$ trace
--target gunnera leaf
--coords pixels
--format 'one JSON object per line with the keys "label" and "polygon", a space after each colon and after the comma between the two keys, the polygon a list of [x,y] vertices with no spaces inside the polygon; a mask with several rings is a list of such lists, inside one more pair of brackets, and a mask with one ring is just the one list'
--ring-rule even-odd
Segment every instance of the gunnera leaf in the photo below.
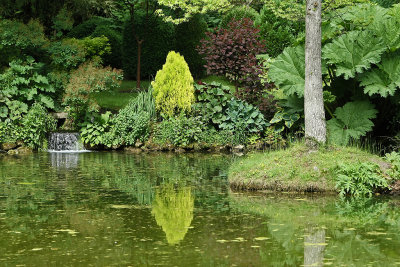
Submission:
{"label": "gunnera leaf", "polygon": [[280,88],[284,91],[286,95],[291,95],[296,94],[301,97],[304,95],[305,77],[305,54],[304,47],[300,46],[295,47],[287,47],[276,59],[271,65],[268,74],[271,80]]}
{"label": "gunnera leaf", "polygon": [[351,139],[357,140],[361,137],[366,135],[367,132],[371,131],[374,125],[371,119],[376,118],[377,111],[372,104],[366,101],[356,101],[347,103],[342,107],[337,108],[334,114],[335,118],[332,119],[327,122],[327,126],[329,134],[329,142],[339,145],[347,145]]}
{"label": "gunnera leaf", "polygon": [[381,38],[372,37],[371,32],[367,31],[353,31],[341,36],[323,48],[323,58],[327,60],[327,63],[335,65],[336,69],[336,76],[344,75],[344,79],[354,78],[356,73],[362,73],[370,68],[372,64],[377,64],[381,59],[381,54],[386,50],[386,46]]}
{"label": "gunnera leaf", "polygon": [[391,53],[384,56],[381,63],[377,65],[378,67],[368,72],[363,74],[360,78],[361,83],[359,84],[364,87],[364,92],[369,95],[378,94],[383,97],[387,97],[389,95],[393,96],[398,87],[400,87],[400,53]]}
{"label": "gunnera leaf", "polygon": [[381,37],[384,42],[389,50],[393,52],[400,48],[400,21],[394,18],[394,17],[391,17],[387,18],[381,18],[374,21],[369,27],[370,30],[377,36]]}

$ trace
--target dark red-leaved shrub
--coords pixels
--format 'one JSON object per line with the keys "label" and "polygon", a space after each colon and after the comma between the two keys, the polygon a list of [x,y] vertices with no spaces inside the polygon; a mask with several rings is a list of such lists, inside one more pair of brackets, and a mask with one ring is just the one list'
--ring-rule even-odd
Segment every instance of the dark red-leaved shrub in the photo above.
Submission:
{"label": "dark red-leaved shrub", "polygon": [[209,74],[225,76],[235,84],[237,96],[251,104],[258,106],[260,110],[268,118],[272,116],[275,110],[275,103],[272,97],[265,95],[266,91],[272,86],[268,84],[262,84],[260,76],[263,71],[255,56],[266,52],[266,48],[259,38],[259,29],[256,27],[251,19],[246,18],[242,20],[233,19],[226,28],[217,29],[213,32],[206,33],[207,38],[201,40],[201,44],[198,48],[199,54],[203,55],[206,62],[205,68]]}
{"label": "dark red-leaved shrub", "polygon": [[205,68],[209,74],[212,74],[226,76],[235,83],[238,88],[240,80],[247,76],[257,64],[256,55],[266,52],[266,47],[259,39],[259,29],[253,26],[253,21],[247,18],[244,19],[239,21],[234,19],[229,23],[226,29],[224,28],[216,29],[215,33],[210,32],[206,33],[207,37],[201,41],[201,44],[198,49],[199,54],[203,55],[206,62]]}

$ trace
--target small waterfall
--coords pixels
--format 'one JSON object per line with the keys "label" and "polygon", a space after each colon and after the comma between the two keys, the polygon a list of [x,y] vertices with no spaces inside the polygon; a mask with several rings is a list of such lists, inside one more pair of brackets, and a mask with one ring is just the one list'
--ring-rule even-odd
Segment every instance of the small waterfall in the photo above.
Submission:
{"label": "small waterfall", "polygon": [[80,137],[79,133],[51,133],[49,139],[49,152],[67,152],[71,153],[78,152],[84,152],[86,151],[80,141]]}

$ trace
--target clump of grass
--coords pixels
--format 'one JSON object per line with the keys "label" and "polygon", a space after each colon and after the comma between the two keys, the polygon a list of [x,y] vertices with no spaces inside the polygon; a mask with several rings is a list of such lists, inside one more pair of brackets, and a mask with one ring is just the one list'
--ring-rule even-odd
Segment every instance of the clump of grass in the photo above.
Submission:
{"label": "clump of grass", "polygon": [[265,153],[254,153],[232,165],[229,172],[229,180],[232,188],[238,190],[262,190],[285,191],[312,192],[336,192],[335,186],[337,174],[336,170],[339,165],[344,163],[349,164],[363,162],[368,162],[378,164],[383,170],[391,166],[378,156],[372,154],[355,147],[331,147],[321,148],[315,151],[311,151],[302,143],[295,143],[285,150],[274,151]]}

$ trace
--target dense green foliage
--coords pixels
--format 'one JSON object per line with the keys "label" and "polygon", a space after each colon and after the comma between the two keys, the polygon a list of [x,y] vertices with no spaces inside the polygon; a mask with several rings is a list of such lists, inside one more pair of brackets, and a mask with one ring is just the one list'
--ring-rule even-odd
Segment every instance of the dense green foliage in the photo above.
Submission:
{"label": "dense green foliage", "polygon": [[45,148],[47,147],[47,141],[48,133],[56,129],[56,121],[52,116],[48,114],[46,108],[45,108],[39,104],[34,104],[27,114],[23,117],[21,121],[22,133],[22,139],[26,145],[34,149]]}
{"label": "dense green foliage", "polygon": [[225,28],[227,28],[229,23],[234,19],[235,20],[239,21],[244,19],[247,18],[253,21],[257,20],[259,16],[258,12],[251,7],[250,7],[246,5],[241,5],[243,6],[237,6],[233,8],[223,16],[221,22],[220,27]]}
{"label": "dense green foliage", "polygon": [[267,53],[272,57],[276,57],[283,51],[285,47],[291,46],[295,41],[297,36],[304,28],[304,22],[294,22],[287,19],[276,16],[273,11],[266,7],[265,7],[260,11],[260,15],[256,17],[255,22],[255,26],[260,27],[260,36],[263,40],[267,48]]}
{"label": "dense green foliage", "polygon": [[89,112],[98,111],[99,107],[95,101],[90,95],[91,93],[109,90],[119,85],[122,78],[122,75],[120,71],[108,67],[104,68],[93,62],[87,62],[79,67],[78,69],[71,72],[71,76],[65,90],[65,94],[63,98],[63,104],[69,107],[70,116],[74,124],[80,123],[84,116]]}
{"label": "dense green foliage", "polygon": [[343,164],[338,166],[336,187],[338,190],[341,196],[345,196],[347,194],[351,195],[355,197],[362,197],[366,196],[371,197],[373,193],[379,190],[385,190],[389,188],[389,183],[387,179],[383,176],[381,171],[379,165],[372,163],[362,163],[361,162],[354,164]]}
{"label": "dense green foliage", "polygon": [[234,98],[230,93],[228,88],[218,83],[196,85],[197,102],[194,106],[195,111],[200,114],[203,120],[207,121],[219,129],[228,131],[234,133],[257,133],[262,132],[266,125],[266,123],[262,114],[257,108],[243,101]]}
{"label": "dense green foliage", "polygon": [[49,96],[54,92],[54,88],[49,83],[48,79],[44,76],[40,74],[40,69],[43,65],[35,62],[33,58],[29,57],[25,63],[19,60],[11,62],[9,68],[4,73],[0,75],[0,86],[2,89],[0,92],[0,118],[11,118],[12,120],[20,118],[23,114],[27,112],[29,107],[35,102],[43,105],[48,108],[54,108],[54,100]]}
{"label": "dense green foliage", "polygon": [[193,76],[196,77],[201,77],[205,73],[203,57],[199,55],[196,49],[199,44],[201,39],[205,37],[205,33],[207,29],[207,24],[204,19],[202,15],[196,15],[187,22],[177,25],[175,35],[176,33],[176,51],[180,53],[185,59]]}
{"label": "dense green foliage", "polygon": [[153,93],[157,110],[165,117],[171,117],[177,114],[187,112],[191,110],[191,106],[194,101],[194,87],[193,85],[194,81],[187,64],[184,58],[178,53],[171,51],[167,57],[166,62],[161,70],[157,72],[154,82],[152,82],[152,86],[154,89]]}
{"label": "dense green foliage", "polygon": [[151,79],[162,66],[169,51],[173,50],[175,46],[175,42],[174,38],[175,34],[173,25],[165,22],[159,18],[152,16],[146,20],[146,15],[138,12],[133,25],[131,20],[129,19],[124,23],[122,48],[123,54],[123,68],[125,77],[132,79],[136,79],[137,67],[137,40],[144,40],[141,49],[141,77],[144,79]]}

